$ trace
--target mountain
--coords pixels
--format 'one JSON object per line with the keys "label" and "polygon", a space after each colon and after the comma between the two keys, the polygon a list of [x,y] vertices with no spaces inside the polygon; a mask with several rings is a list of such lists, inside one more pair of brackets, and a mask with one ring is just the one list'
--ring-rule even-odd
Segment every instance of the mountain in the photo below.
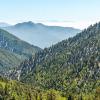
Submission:
{"label": "mountain", "polygon": [[4,30],[0,29],[0,75],[2,71],[6,72],[12,68],[14,68],[18,66],[21,62],[28,58],[32,55],[33,55],[37,52],[41,50],[40,48],[29,44],[29,43],[26,42],[21,40],[13,35]]}
{"label": "mountain", "polygon": [[[16,71],[15,70],[13,75],[12,73],[12,76],[16,75],[17,79],[22,82],[34,85],[46,90],[51,89],[53,89],[61,91],[65,94],[78,95],[87,95],[91,97],[89,100],[93,100],[94,96],[94,93],[96,93],[96,88],[100,88],[100,23],[98,23],[84,30],[80,33],[73,37],[58,43],[57,44],[43,50],[35,54],[35,56],[23,62]],[[89,99],[83,99],[84,100],[88,100]],[[79,100],[83,100],[82,99],[79,99]]]}
{"label": "mountain", "polygon": [[0,48],[0,75],[4,75],[6,71],[7,74],[7,70],[8,71],[18,66],[24,59],[25,58],[21,59],[21,56],[11,52],[7,50],[3,49]]}
{"label": "mountain", "polygon": [[30,21],[29,22],[25,22],[16,24],[16,25],[3,28],[4,29],[8,31],[9,32],[10,32],[23,40],[24,40],[30,43],[31,44],[37,45],[38,46],[42,48],[48,47],[51,46],[51,45],[56,43],[69,37],[75,36],[78,32],[81,32],[79,31],[81,30],[70,27],[66,27],[54,26],[47,26],[40,23],[38,23],[36,24]]}
{"label": "mountain", "polygon": [[7,24],[9,23],[0,22],[0,27],[7,27],[12,25]]}

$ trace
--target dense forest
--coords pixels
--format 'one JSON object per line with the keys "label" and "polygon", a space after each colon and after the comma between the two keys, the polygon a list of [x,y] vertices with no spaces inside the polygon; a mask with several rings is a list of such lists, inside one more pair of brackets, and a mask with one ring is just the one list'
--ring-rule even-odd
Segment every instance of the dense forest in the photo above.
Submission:
{"label": "dense forest", "polygon": [[85,94],[80,94],[74,95],[69,93],[65,95],[60,91],[55,90],[53,89],[45,90],[38,88],[28,85],[25,84],[17,81],[8,80],[4,78],[0,77],[0,100],[100,100],[100,88],[97,88],[95,93],[93,94],[89,94],[89,95],[87,94],[83,95]]}
{"label": "dense forest", "polygon": [[[48,90],[52,89],[58,91],[59,91],[63,94],[61,95],[70,99],[67,100],[97,100],[95,99],[99,100],[100,98],[100,23],[98,23],[96,24],[92,26],[92,25],[88,28],[84,30],[80,33],[75,36],[75,37],[65,40],[54,45],[49,48],[45,48],[44,50],[37,53],[33,56],[26,60],[15,70],[13,72],[9,77],[13,79],[16,79],[21,82],[26,83],[39,88],[42,90]],[[48,99],[51,100],[57,100],[55,99]],[[64,99],[59,99],[62,100]]]}

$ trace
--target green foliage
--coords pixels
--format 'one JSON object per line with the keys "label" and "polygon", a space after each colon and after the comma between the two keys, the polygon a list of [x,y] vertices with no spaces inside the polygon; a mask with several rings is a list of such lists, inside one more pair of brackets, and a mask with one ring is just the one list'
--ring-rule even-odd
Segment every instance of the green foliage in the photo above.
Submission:
{"label": "green foliage", "polygon": [[[94,98],[94,95],[97,87],[100,87],[100,43],[100,23],[99,23],[92,26],[91,26],[87,29],[85,29],[85,30],[74,37],[67,40],[65,40],[49,48],[45,48],[44,50],[39,52],[35,54],[35,57],[32,57],[24,62],[22,64],[19,68],[18,70],[21,70],[21,72],[19,80],[26,83],[31,83],[32,85],[40,87],[40,88],[48,90],[49,89],[54,89],[60,91],[62,91],[67,97],[70,95],[74,97],[75,96],[83,94],[83,99],[88,98]],[[85,98],[84,96],[85,94]]]}
{"label": "green foliage", "polygon": [[58,91],[53,90],[49,90],[47,91],[41,90],[35,87],[28,85],[26,85],[22,83],[15,81],[9,81],[5,79],[0,77],[0,100],[65,100],[65,97],[62,97]]}
{"label": "green foliage", "polygon": [[[2,87],[0,85],[2,97],[6,98],[9,97],[12,99],[20,100],[20,98],[23,98],[23,100],[100,100],[100,49],[100,23],[99,23],[92,26],[80,33],[74,37],[67,40],[65,40],[49,48],[45,48],[44,50],[37,53],[29,59],[24,61],[14,72],[15,73],[11,73],[11,78],[15,77],[20,81],[26,83],[31,85],[27,85],[14,81],[10,81],[7,83],[1,82]],[[34,86],[36,87],[31,87]]]}

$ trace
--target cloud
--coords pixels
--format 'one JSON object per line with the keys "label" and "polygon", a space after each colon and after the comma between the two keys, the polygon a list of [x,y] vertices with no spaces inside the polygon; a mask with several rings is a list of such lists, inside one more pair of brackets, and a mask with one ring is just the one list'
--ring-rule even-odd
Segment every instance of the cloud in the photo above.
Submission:
{"label": "cloud", "polygon": [[75,22],[71,20],[59,20],[53,19],[51,20],[35,20],[38,22],[57,22],[55,23],[59,22],[57,23],[62,22]]}
{"label": "cloud", "polygon": [[92,24],[96,24],[95,23],[100,21],[100,18],[95,19],[93,20],[94,19],[90,20],[87,21],[87,20],[82,21],[84,20],[80,21],[82,20],[78,21],[70,20],[71,19],[67,20],[54,20],[56,19],[48,20],[49,19],[44,20],[40,19],[36,20],[13,20],[3,21],[5,22],[13,25],[20,22],[20,23],[23,22],[32,21],[36,23],[42,23],[46,25],[55,26],[59,26],[68,27],[72,27],[82,29],[86,28]]}
{"label": "cloud", "polygon": [[81,30],[86,28],[90,26],[92,24],[96,24],[94,23],[99,22],[99,20],[95,21],[97,20],[94,20],[90,21],[92,20],[86,21],[87,20],[83,21],[72,21],[68,20],[70,21],[64,20],[47,20],[43,21],[39,21],[39,23],[42,23],[46,25],[55,26],[59,26],[68,27],[72,27],[81,29]]}

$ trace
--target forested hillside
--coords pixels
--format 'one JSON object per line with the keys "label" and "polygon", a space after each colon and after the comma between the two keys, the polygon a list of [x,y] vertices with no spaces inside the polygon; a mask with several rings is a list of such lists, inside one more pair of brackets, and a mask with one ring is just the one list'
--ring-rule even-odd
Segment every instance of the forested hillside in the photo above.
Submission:
{"label": "forested hillside", "polygon": [[28,85],[25,84],[17,81],[8,80],[4,78],[0,77],[0,100],[99,100],[100,96],[99,93],[100,95],[100,88],[97,88],[95,93],[92,95],[94,96],[90,95],[86,95],[80,94],[82,95],[75,95],[73,96],[72,94],[68,94],[64,95],[61,91],[53,90],[55,89],[43,90],[42,88],[42,90],[37,87],[32,86]]}
{"label": "forested hillside", "polygon": [[[39,87],[45,89],[55,89],[61,91],[65,94],[71,93],[75,95],[78,94],[88,94],[88,95],[93,93],[94,94],[96,90],[96,88],[100,87],[100,23],[99,23],[92,26],[91,26],[87,29],[86,29],[74,37],[67,40],[65,40],[49,48],[46,48],[42,51],[36,54],[35,57],[32,57],[21,64],[18,70],[14,74],[18,75],[19,77],[18,79],[23,82],[31,84]],[[19,72],[20,71],[19,75],[17,72]]]}
{"label": "forested hillside", "polygon": [[[21,60],[21,57],[18,55],[14,53],[8,51],[4,49],[1,49],[0,47],[0,71],[5,71],[3,72],[7,71],[6,72],[12,68],[14,68],[18,66],[18,64],[19,66],[22,60],[23,62],[24,59]],[[1,75],[3,73],[1,72],[0,72]]]}
{"label": "forested hillside", "polygon": [[19,66],[20,63],[31,56],[32,55],[33,55],[37,52],[41,50],[41,49],[35,46],[31,45],[26,42],[23,41],[9,33],[8,32],[1,29],[0,30],[0,73],[1,75],[3,70],[4,74],[6,70],[6,72],[8,71],[12,68],[14,68],[18,66]]}
{"label": "forested hillside", "polygon": [[50,89],[52,90],[47,90],[47,91],[39,89],[39,88],[33,86],[27,85],[17,81],[8,80],[4,78],[0,77],[0,100],[65,100],[69,97],[63,97],[61,93],[61,92],[54,90]]}
{"label": "forested hillside", "polygon": [[100,11],[100,0],[1,0],[0,3],[0,62],[0,100],[100,100]]}

